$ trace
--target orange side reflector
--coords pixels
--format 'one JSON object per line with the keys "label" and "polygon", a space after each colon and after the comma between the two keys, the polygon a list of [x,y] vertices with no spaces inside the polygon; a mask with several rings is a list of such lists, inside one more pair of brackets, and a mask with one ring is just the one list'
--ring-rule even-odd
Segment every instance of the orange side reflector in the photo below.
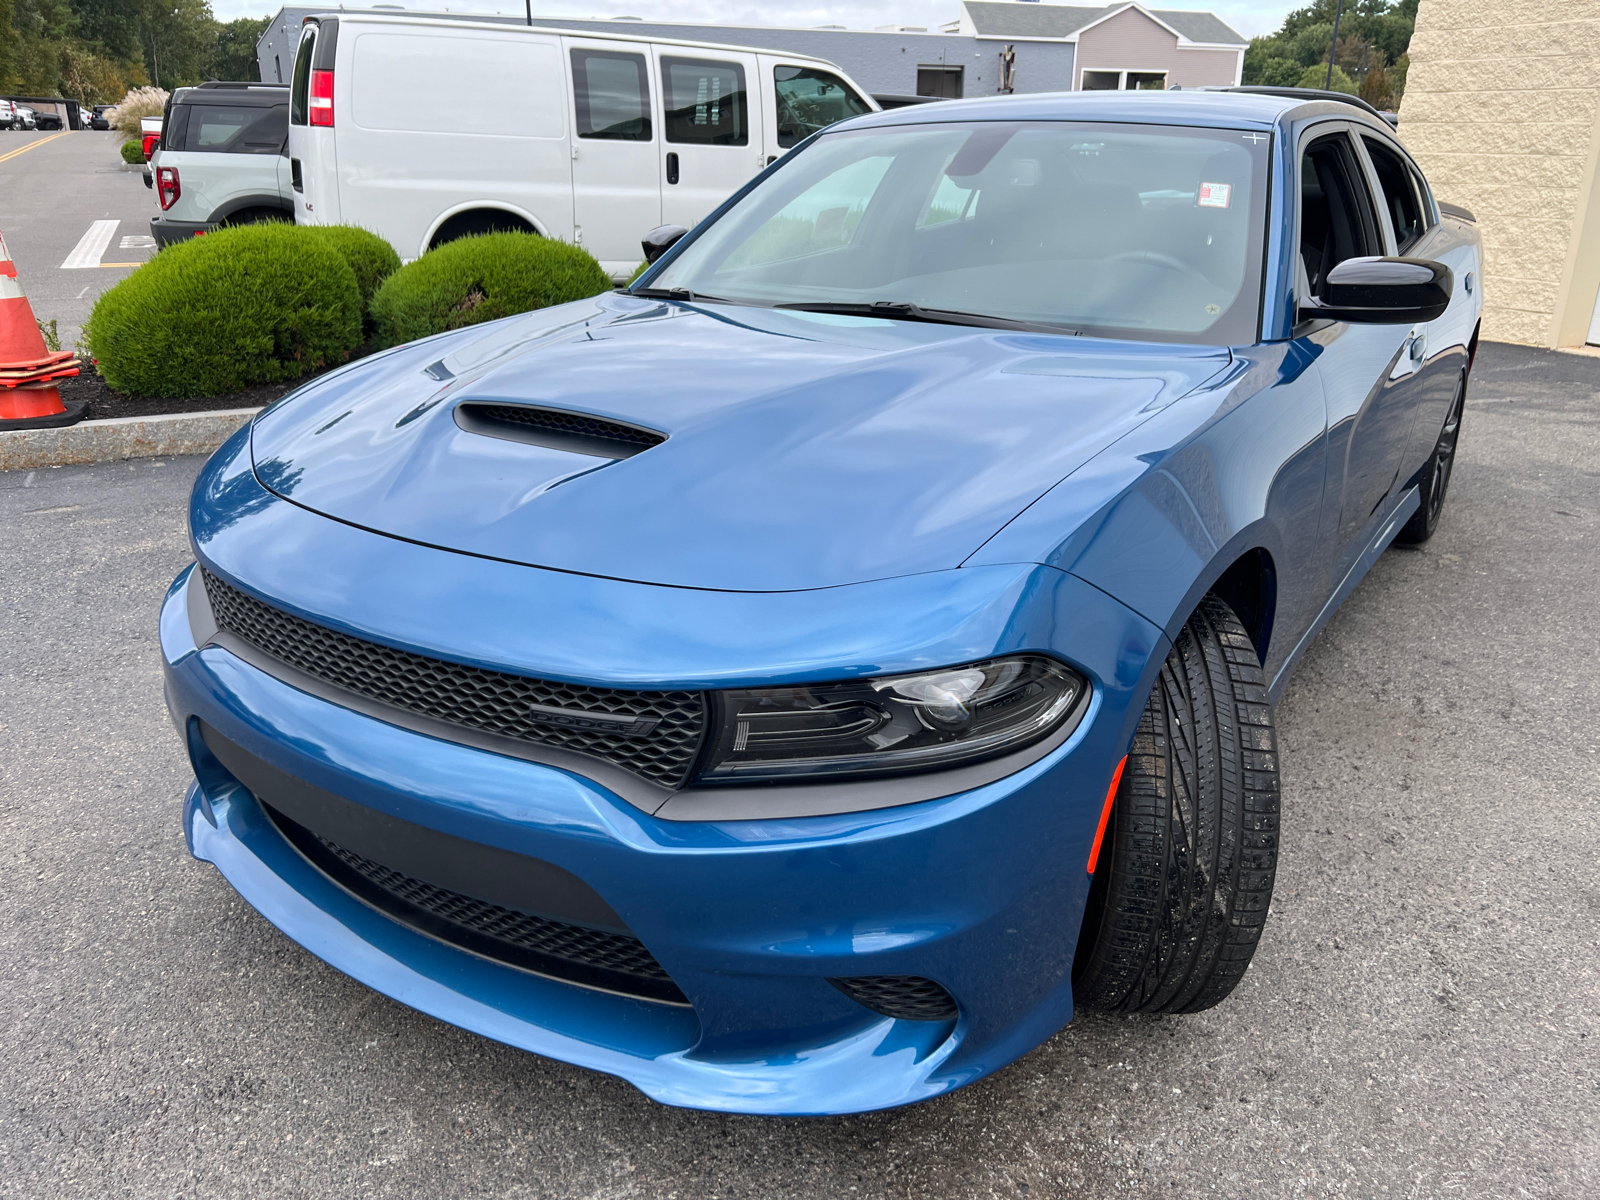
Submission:
{"label": "orange side reflector", "polygon": [[1127,760],[1125,756],[1117,765],[1107,794],[1087,864],[1087,871],[1092,876],[1096,869],[1097,861],[1113,804]]}

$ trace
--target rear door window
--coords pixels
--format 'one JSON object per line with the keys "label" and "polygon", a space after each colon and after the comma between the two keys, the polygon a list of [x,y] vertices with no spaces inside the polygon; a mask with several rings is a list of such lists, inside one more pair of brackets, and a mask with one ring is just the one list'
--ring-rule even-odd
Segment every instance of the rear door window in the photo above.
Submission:
{"label": "rear door window", "polygon": [[281,105],[268,108],[205,104],[185,105],[189,110],[186,133],[181,144],[186,151],[197,152],[255,154],[277,154],[282,150],[287,134],[286,107]]}
{"label": "rear door window", "polygon": [[315,22],[306,24],[295,58],[291,91],[290,118],[291,124],[304,126],[308,124],[307,111],[310,73],[312,68],[312,58],[319,26]]}
{"label": "rear door window", "polygon": [[1363,141],[1378,178],[1385,206],[1392,224],[1398,251],[1402,255],[1418,241],[1426,228],[1424,210],[1407,166],[1398,154],[1376,138],[1364,137]]}
{"label": "rear door window", "polygon": [[790,65],[779,65],[774,68],[775,103],[778,145],[782,148],[791,148],[815,132],[836,122],[871,110],[866,101],[836,75],[819,69]]}
{"label": "rear door window", "polygon": [[571,50],[577,129],[580,138],[649,142],[652,138],[647,66],[643,55],[578,48]]}
{"label": "rear door window", "polygon": [[662,56],[661,63],[666,100],[666,140],[672,143],[743,146],[749,143],[749,109],[744,68],[740,63],[667,57]]}

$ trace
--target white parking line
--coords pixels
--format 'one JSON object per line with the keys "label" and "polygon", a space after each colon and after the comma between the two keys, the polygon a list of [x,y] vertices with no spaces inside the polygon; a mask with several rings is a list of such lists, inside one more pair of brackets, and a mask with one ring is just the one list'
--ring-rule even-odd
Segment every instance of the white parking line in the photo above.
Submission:
{"label": "white parking line", "polygon": [[148,235],[124,235],[119,244],[120,249],[152,249],[156,245],[154,238]]}
{"label": "white parking line", "polygon": [[62,264],[62,269],[97,268],[120,222],[116,220],[101,220],[93,222],[74,249]]}

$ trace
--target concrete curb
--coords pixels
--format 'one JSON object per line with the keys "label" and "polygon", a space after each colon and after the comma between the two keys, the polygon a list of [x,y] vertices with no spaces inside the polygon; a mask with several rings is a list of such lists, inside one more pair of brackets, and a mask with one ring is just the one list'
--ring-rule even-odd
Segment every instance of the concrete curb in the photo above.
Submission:
{"label": "concrete curb", "polygon": [[261,409],[250,408],[87,421],[66,428],[0,431],[0,470],[25,469],[146,457],[210,454]]}

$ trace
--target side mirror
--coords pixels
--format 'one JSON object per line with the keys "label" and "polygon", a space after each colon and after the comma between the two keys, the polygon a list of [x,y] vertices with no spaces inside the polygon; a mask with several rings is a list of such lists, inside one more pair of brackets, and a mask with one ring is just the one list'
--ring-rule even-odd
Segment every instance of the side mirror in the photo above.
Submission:
{"label": "side mirror", "polygon": [[679,225],[664,225],[651,230],[644,238],[641,243],[646,263],[653,264],[679,240],[688,233],[687,229]]}
{"label": "side mirror", "polygon": [[1355,323],[1406,324],[1435,320],[1448,309],[1454,281],[1451,269],[1440,263],[1421,259],[1365,257],[1348,259],[1329,271],[1320,298],[1311,298],[1300,304],[1299,319],[1328,319]]}

